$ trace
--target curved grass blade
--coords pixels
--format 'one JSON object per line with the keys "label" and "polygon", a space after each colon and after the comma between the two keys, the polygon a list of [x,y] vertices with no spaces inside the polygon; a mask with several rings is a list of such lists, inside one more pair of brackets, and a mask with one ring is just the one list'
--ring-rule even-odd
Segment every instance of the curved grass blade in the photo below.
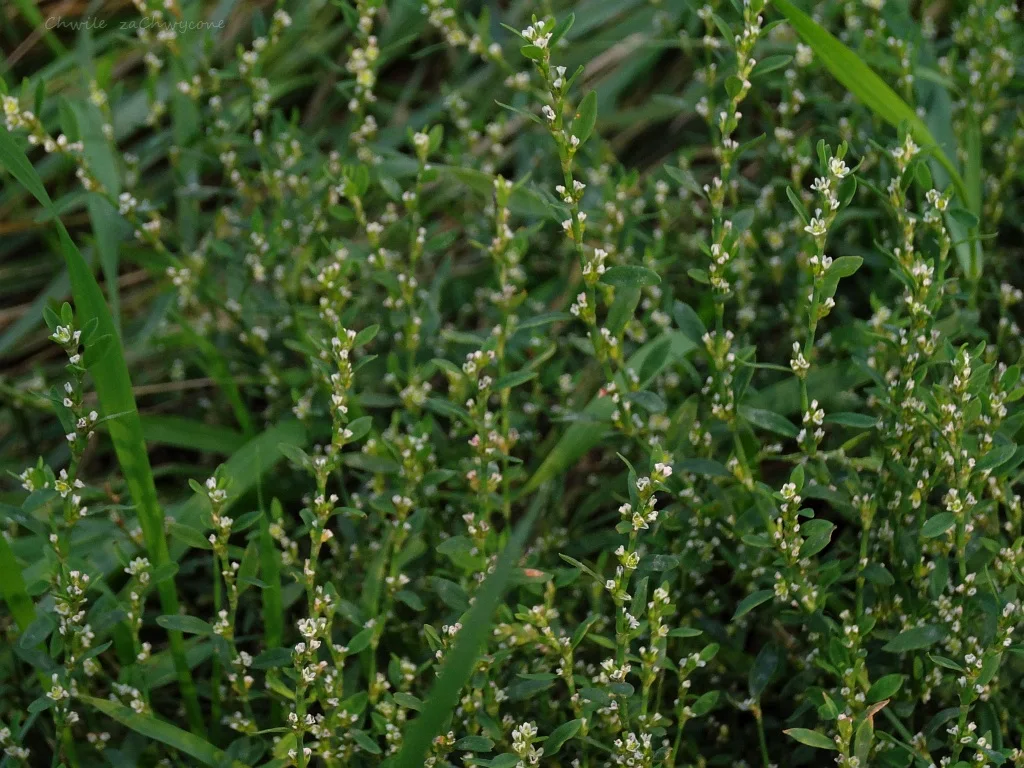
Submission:
{"label": "curved grass blade", "polygon": [[403,740],[403,745],[391,768],[421,768],[431,743],[441,730],[458,701],[460,691],[468,680],[490,632],[493,614],[503,594],[516,562],[521,554],[530,529],[541,507],[542,496],[538,496],[537,501],[526,517],[519,523],[502,553],[493,572],[486,579],[476,594],[473,605],[462,621],[463,628],[459,633],[454,647],[448,655],[420,715],[408,727]]}
{"label": "curved grass blade", "polygon": [[949,173],[958,194],[965,202],[970,199],[964,182],[954,164],[913,109],[894,91],[857,55],[788,0],[776,0],[772,3],[787,19],[837,81],[882,119],[895,126],[905,123],[918,143],[935,149],[935,157]]}
{"label": "curved grass blade", "polygon": [[[79,695],[80,700],[130,729],[142,735],[171,747],[196,760],[199,764],[218,767],[224,764],[224,753],[206,740],[147,714],[138,714],[128,707],[118,702],[102,699],[86,695]],[[233,760],[230,764],[232,768],[246,768],[243,763]]]}
{"label": "curved grass blade", "polygon": [[[171,561],[163,529],[163,514],[159,504],[131,382],[121,343],[112,343],[103,357],[89,367],[98,396],[102,415],[109,417],[107,427],[123,474],[136,508],[150,560],[157,569]],[[67,267],[80,325],[96,320],[99,335],[108,335],[119,342],[120,338],[99,285],[59,217],[41,180],[25,154],[4,127],[0,127],[0,163],[52,214]],[[184,703],[190,726],[196,734],[205,732],[196,689],[187,663],[181,632],[170,632],[169,638]],[[174,581],[168,578],[157,585],[163,614],[178,614],[179,604]]]}

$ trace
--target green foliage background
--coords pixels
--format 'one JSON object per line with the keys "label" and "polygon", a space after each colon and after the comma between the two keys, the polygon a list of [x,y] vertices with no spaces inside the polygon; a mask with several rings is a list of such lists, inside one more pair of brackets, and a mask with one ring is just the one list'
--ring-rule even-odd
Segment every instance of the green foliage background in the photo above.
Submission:
{"label": "green foliage background", "polygon": [[998,2],[823,2],[583,0],[579,3],[331,0],[295,3],[103,2],[56,8],[20,0],[1,8],[0,261],[0,525],[0,765],[90,766],[751,765],[1024,765],[1020,589],[1024,581],[1020,375],[1022,84],[1020,10]]}

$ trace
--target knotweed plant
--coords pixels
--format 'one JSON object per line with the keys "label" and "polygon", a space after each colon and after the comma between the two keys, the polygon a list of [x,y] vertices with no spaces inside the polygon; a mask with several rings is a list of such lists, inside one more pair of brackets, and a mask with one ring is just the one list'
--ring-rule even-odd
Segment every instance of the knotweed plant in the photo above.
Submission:
{"label": "knotweed plant", "polygon": [[0,766],[311,768],[793,766],[920,768],[1024,765],[1024,537],[1021,352],[1022,24],[1012,2],[816,2],[810,17],[787,0],[478,3],[321,0],[257,4],[140,0],[57,11],[48,19],[29,2],[5,8],[6,61],[1,78],[0,462]]}

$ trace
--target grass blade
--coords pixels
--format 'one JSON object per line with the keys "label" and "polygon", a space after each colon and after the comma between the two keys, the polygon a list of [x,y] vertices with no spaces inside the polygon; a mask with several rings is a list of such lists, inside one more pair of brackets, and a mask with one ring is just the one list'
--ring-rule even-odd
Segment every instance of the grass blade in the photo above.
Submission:
{"label": "grass blade", "polygon": [[[264,638],[267,649],[280,647],[283,640],[283,618],[284,614],[281,588],[280,567],[280,555],[277,549],[277,545],[270,532],[270,520],[265,513],[260,520],[260,578],[266,585],[262,591],[262,613],[264,625]],[[276,522],[282,516],[282,510],[280,502],[276,498],[271,501],[270,514]]]}
{"label": "grass blade", "polygon": [[[121,703],[80,694],[80,700],[130,729],[142,735],[171,747],[196,760],[199,764],[218,767],[224,764],[224,753],[206,740],[147,714],[139,714]],[[233,761],[229,764],[234,768],[246,768],[240,761]]]}
{"label": "grass blade", "polygon": [[[120,415],[107,421],[107,427],[123,474],[136,508],[151,562],[158,568],[171,561],[163,531],[163,514],[159,504],[131,382],[120,339],[99,285],[56,212],[53,203],[30,161],[5,128],[0,128],[0,161],[36,198],[53,216],[70,279],[80,324],[97,321],[99,335],[108,335],[117,342],[109,344],[106,354],[89,368],[98,395],[102,416]],[[187,662],[181,632],[170,632],[169,638],[184,703],[191,729],[200,734],[204,731],[203,720],[195,687]],[[174,580],[168,578],[157,585],[163,613],[178,614],[179,604]]]}
{"label": "grass blade", "polygon": [[[966,155],[965,176],[966,194],[965,203],[968,210],[981,220],[983,188],[981,168],[982,159],[981,136],[980,129],[976,120],[972,118],[969,123],[966,133]],[[973,282],[981,278],[983,261],[982,241],[978,239],[965,244],[969,249],[969,263],[967,271],[968,276]]]}
{"label": "grass blade", "polygon": [[[86,203],[92,229],[96,252],[103,274],[111,315],[115,326],[120,333],[120,297],[118,279],[119,255],[119,245],[124,227],[124,221],[109,201],[99,193],[91,192],[87,195]],[[69,106],[67,111],[74,117],[80,139],[84,146],[84,154],[90,168],[107,191],[115,197],[121,192],[120,181],[110,143],[102,131],[103,118],[96,106],[89,103],[76,103]]]}
{"label": "grass blade", "polygon": [[874,72],[860,57],[812,19],[794,6],[789,0],[776,0],[772,3],[786,18],[836,80],[874,112],[878,117],[895,126],[906,123],[911,133],[919,144],[935,149],[935,156],[949,173],[958,194],[965,202],[969,200],[965,184],[954,164],[913,109]]}
{"label": "grass blade", "polygon": [[[0,534],[0,602],[5,602],[19,630],[23,633],[37,618],[34,604],[28,593],[22,571],[5,536]],[[49,682],[42,670],[37,668],[35,673],[44,691]]]}
{"label": "grass blade", "polygon": [[0,597],[7,605],[19,629],[23,632],[37,618],[33,602],[28,594],[22,571],[6,538],[0,534]]}
{"label": "grass blade", "polygon": [[58,58],[68,53],[67,49],[48,25],[40,11],[32,0],[13,0],[13,4],[33,29],[41,31],[43,41]]}
{"label": "grass blade", "polygon": [[519,523],[500,557],[494,570],[486,579],[476,594],[473,605],[462,621],[463,628],[458,634],[455,645],[447,657],[420,715],[409,726],[403,738],[403,745],[394,762],[393,768],[421,768],[432,740],[436,737],[456,705],[462,688],[468,680],[490,632],[492,617],[515,565],[522,552],[529,531],[542,505],[538,502],[524,519]]}
{"label": "grass blade", "polygon": [[144,414],[140,417],[147,442],[173,446],[197,451],[229,455],[240,449],[245,444],[245,437],[240,433],[227,427],[212,425],[184,417],[169,415],[148,415]]}
{"label": "grass blade", "polygon": [[[281,504],[277,498],[272,499],[269,511],[264,506],[261,492],[260,495],[260,507],[261,511],[259,541],[260,577],[265,585],[261,591],[261,614],[263,621],[264,646],[267,650],[282,647],[284,632],[284,608],[281,581],[281,556],[276,542],[270,532],[271,518],[275,521],[281,520],[283,514]],[[281,702],[275,699],[271,704],[274,721],[279,721],[282,715]]]}

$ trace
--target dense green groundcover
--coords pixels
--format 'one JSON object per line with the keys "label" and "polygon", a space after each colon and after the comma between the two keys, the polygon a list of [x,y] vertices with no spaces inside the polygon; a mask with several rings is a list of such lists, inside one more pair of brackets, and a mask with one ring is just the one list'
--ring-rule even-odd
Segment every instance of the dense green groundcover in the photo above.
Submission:
{"label": "dense green groundcover", "polygon": [[683,766],[1024,766],[1024,537],[1021,351],[1024,28],[1011,0],[466,0],[163,1],[57,4],[10,0],[1,9],[0,197],[0,743],[0,766],[516,767]]}

